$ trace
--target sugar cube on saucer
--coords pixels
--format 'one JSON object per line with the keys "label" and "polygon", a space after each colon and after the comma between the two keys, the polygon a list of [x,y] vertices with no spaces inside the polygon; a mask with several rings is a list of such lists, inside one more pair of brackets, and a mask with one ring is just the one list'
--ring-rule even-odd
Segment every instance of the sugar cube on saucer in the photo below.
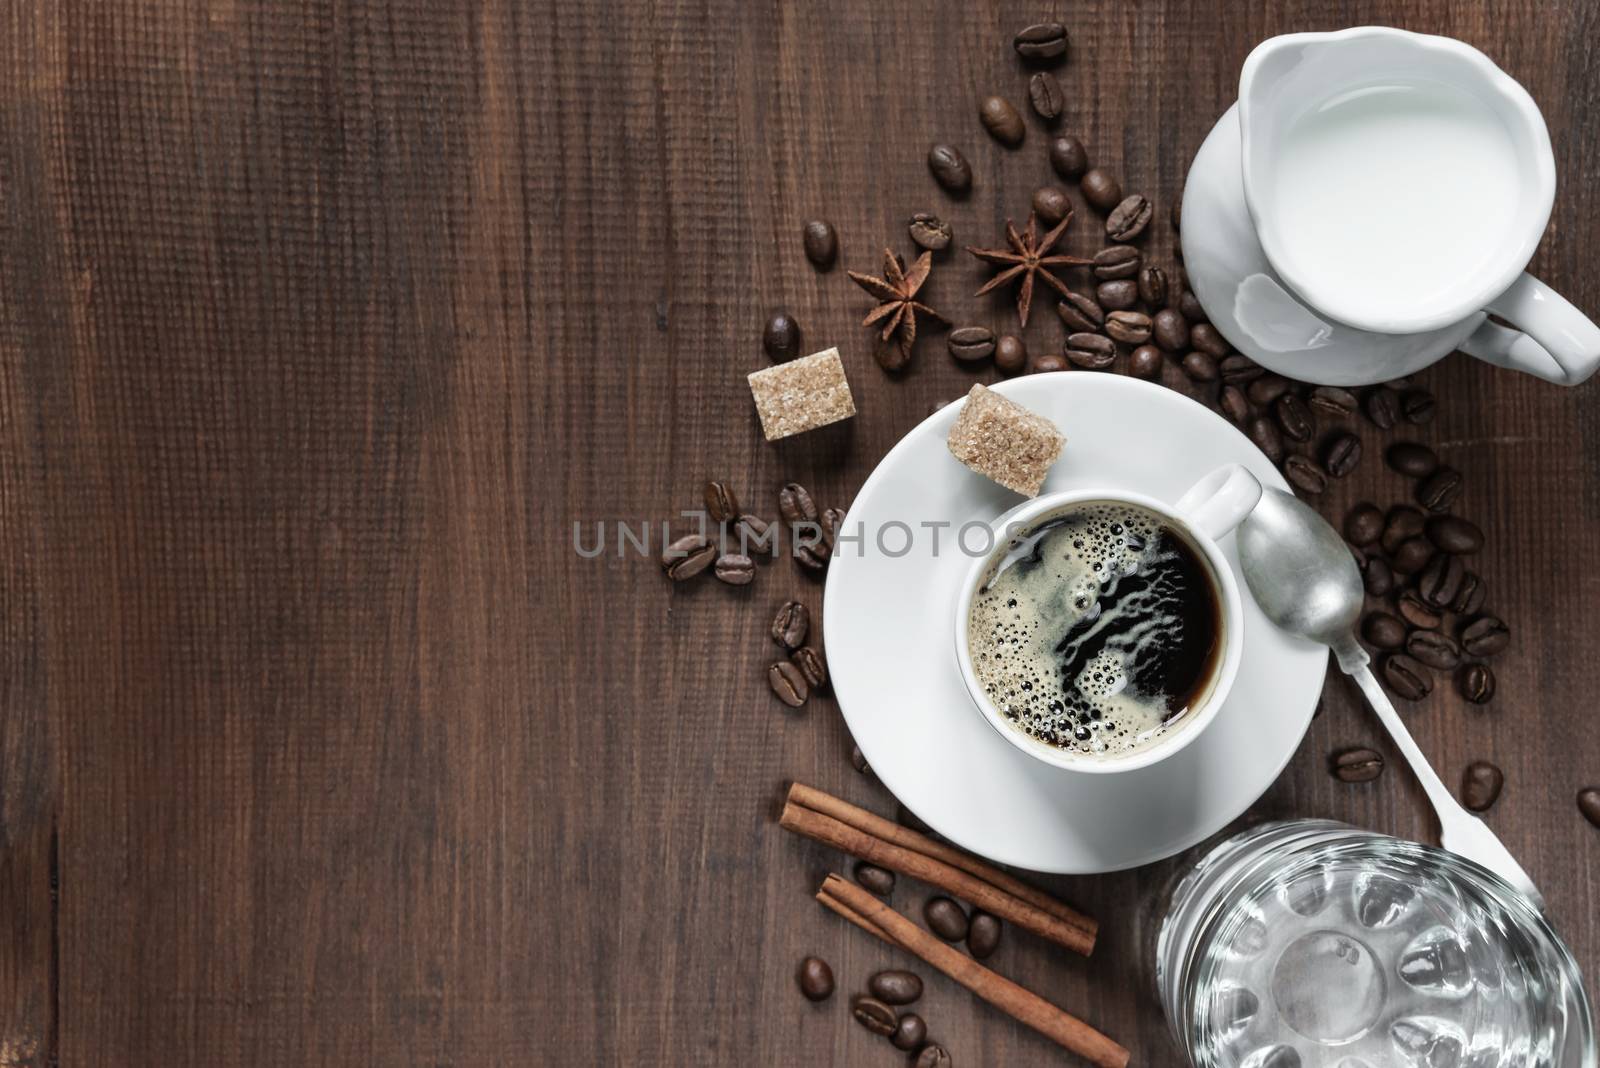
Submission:
{"label": "sugar cube on saucer", "polygon": [[853,400],[837,348],[830,348],[808,356],[751,373],[748,378],[765,438],[774,441],[855,416]]}
{"label": "sugar cube on saucer", "polygon": [[1052,422],[980,384],[972,386],[946,441],[952,454],[969,468],[1014,491],[1029,497],[1038,496],[1048,471],[1064,447],[1065,438]]}

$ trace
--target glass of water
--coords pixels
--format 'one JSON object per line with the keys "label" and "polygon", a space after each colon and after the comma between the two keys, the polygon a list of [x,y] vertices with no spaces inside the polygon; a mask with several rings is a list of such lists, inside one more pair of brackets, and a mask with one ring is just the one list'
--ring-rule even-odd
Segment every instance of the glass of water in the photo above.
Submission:
{"label": "glass of water", "polygon": [[1159,994],[1178,1044],[1200,1068],[1595,1068],[1596,1052],[1591,1012],[1575,960],[1538,911],[1499,877],[1453,854],[1320,819],[1269,823],[1244,832],[1217,846],[1177,885],[1159,935],[1155,965]]}

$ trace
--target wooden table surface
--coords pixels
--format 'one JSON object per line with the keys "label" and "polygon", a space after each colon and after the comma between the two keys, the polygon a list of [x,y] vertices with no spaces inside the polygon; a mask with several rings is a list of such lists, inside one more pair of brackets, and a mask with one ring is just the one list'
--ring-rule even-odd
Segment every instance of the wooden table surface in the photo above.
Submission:
{"label": "wooden table surface", "polygon": [[[849,765],[850,739],[831,699],[787,715],[765,689],[771,611],[791,595],[819,608],[822,587],[780,561],[745,589],[667,583],[653,560],[574,553],[575,521],[671,519],[720,476],[766,513],[787,478],[840,506],[929,406],[995,374],[956,366],[933,335],[898,381],[876,368],[859,319],[870,303],[841,269],[873,269],[917,209],[946,213],[962,242],[991,243],[1050,172],[1036,119],[1021,150],[1002,151],[976,123],[979,96],[1026,96],[1011,33],[1042,16],[1070,21],[1066,129],[1159,209],[1146,252],[1171,264],[1167,208],[1253,43],[1274,33],[1385,21],[1476,43],[1531,90],[1551,126],[1561,191],[1534,269],[1591,312],[1600,311],[1600,6],[1580,3],[1081,3],[1036,9],[992,4],[712,4],[16,0],[0,21],[0,1064],[35,1065],[897,1064],[899,1055],[850,1022],[842,998],[814,1008],[796,994],[792,971],[807,952],[828,957],[846,994],[895,955],[818,909],[809,894],[841,858],[777,831],[774,799],[796,778],[889,813],[894,800]],[[1574,792],[1600,779],[1594,615],[1600,591],[1600,384],[1565,390],[1456,357],[1424,374],[1441,414],[1418,433],[1470,477],[1460,509],[1489,533],[1477,565],[1515,635],[1493,704],[1476,710],[1445,691],[1407,713],[1421,745],[1451,783],[1474,757],[1498,761],[1508,785],[1488,820],[1535,876],[1582,965],[1600,975],[1600,831],[1579,819]],[[1147,1065],[1177,1062],[1142,968],[1166,863],[1132,873],[1039,880],[1104,920],[1101,949],[1085,963],[1011,930],[992,964],[1107,1029]],[[1252,814],[1324,816],[1427,841],[1437,832],[1417,788],[1395,768],[1367,786],[1335,782],[1324,763],[1338,746],[1384,744],[1349,686],[1333,678],[1303,748]],[[810,348],[841,347],[861,412],[845,429],[764,444],[742,376],[761,365],[760,326],[779,307],[799,317]],[[961,1065],[1057,1063],[1048,1043],[936,978],[922,1011]],[[929,299],[958,320],[1011,327],[1007,303],[972,299],[984,269],[955,254],[935,267]],[[971,199],[952,203],[929,181],[923,154],[934,139],[962,145],[978,176]],[[1367,460],[1323,505],[1403,496],[1367,427]],[[801,258],[800,222],[820,214],[839,224],[842,267],[820,275]],[[1060,343],[1049,301],[1025,334],[1036,348]],[[1071,249],[1098,247],[1078,194]],[[915,912],[926,890],[904,881],[893,901]]]}

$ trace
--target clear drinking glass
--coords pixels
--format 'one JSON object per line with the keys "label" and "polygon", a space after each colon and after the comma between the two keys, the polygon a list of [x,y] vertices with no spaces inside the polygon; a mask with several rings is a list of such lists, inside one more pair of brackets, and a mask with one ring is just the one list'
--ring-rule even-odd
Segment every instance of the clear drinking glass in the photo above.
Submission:
{"label": "clear drinking glass", "polygon": [[1575,960],[1541,915],[1499,877],[1451,853],[1327,821],[1302,820],[1265,824],[1232,837],[1211,851],[1175,888],[1156,946],[1158,992],[1178,1043],[1198,1068],[1595,1068],[1596,1056],[1592,1017]]}

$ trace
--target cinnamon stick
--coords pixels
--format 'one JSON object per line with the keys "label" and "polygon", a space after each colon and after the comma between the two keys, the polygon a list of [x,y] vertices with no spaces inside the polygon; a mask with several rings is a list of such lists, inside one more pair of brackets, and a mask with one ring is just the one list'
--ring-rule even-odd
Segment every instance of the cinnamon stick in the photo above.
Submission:
{"label": "cinnamon stick", "polygon": [[1091,953],[1096,936],[962,869],[935,858],[878,837],[811,809],[791,802],[786,804],[780,819],[780,826],[879,866],[919,879],[1035,934],[1083,955]]}
{"label": "cinnamon stick", "polygon": [[858,926],[907,951],[967,988],[975,995],[1101,1068],[1126,1068],[1130,1052],[1109,1037],[1031,991],[989,969],[935,938],[863,889],[835,874],[829,874],[816,896],[821,903]]}
{"label": "cinnamon stick", "polygon": [[1098,927],[1096,920],[1077,912],[1058,900],[973,856],[885,818],[797,781],[791,785],[787,797],[789,801],[828,816],[873,836],[922,854],[964,871],[1086,932],[1092,942]]}

